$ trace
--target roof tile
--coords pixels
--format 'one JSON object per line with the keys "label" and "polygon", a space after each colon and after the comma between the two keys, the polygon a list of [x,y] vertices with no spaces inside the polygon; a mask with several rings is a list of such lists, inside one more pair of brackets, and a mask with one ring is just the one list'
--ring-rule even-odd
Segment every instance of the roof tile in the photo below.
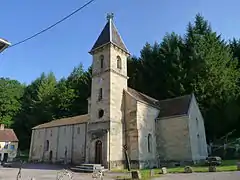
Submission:
{"label": "roof tile", "polygon": [[59,126],[70,125],[84,123],[88,121],[90,119],[88,114],[83,115],[77,116],[72,117],[64,118],[51,121],[47,123],[41,124],[37,126],[36,126],[32,129],[37,129],[46,128]]}
{"label": "roof tile", "polygon": [[163,100],[160,101],[146,95],[133,89],[128,87],[127,92],[129,92],[136,100],[144,102],[150,105],[159,109],[160,111],[158,118],[162,118],[180,115],[183,115],[188,113],[188,111],[192,97],[192,95],[187,95],[169,99]]}
{"label": "roof tile", "polygon": [[14,131],[12,130],[14,129],[9,129],[5,128],[4,130],[0,130],[0,142],[18,142],[18,139]]}

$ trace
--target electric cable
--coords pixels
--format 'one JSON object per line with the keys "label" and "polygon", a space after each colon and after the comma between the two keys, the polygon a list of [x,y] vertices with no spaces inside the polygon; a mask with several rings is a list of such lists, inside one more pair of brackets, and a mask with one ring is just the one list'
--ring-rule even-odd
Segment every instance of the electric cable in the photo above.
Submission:
{"label": "electric cable", "polygon": [[14,44],[8,47],[9,48],[19,45],[34,38],[39,35],[51,29],[62,22],[69,18],[73,15],[75,14],[89,5],[95,1],[97,0],[91,0],[89,1],[82,6],[77,9],[71,13],[55,23],[50,26],[48,26],[48,27],[33,35]]}

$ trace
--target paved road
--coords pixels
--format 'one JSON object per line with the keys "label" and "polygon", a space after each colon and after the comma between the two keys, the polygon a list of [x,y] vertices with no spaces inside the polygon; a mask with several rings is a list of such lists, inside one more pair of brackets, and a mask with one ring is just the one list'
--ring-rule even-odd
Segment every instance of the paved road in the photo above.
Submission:
{"label": "paved road", "polygon": [[[22,169],[22,175],[21,180],[31,180],[32,177],[36,178],[34,179],[37,180],[56,180],[58,170],[54,170],[38,169]],[[1,168],[0,171],[0,180],[16,180],[17,172],[18,174],[18,169],[14,168]],[[92,180],[92,175],[87,173],[73,173],[73,180]],[[112,178],[105,177],[104,180],[111,180]],[[68,180],[66,177],[64,180]]]}
{"label": "paved road", "polygon": [[[181,174],[168,174],[161,177],[152,179],[153,180],[240,180],[240,171],[236,172],[229,172],[207,173],[203,173]],[[64,167],[60,167],[51,165],[27,165],[29,166],[23,168],[22,171],[22,180],[29,180],[33,177],[37,180],[56,180],[57,172],[58,172]],[[18,168],[2,168],[1,166],[0,171],[0,180],[16,180],[16,177],[18,172]],[[80,173],[73,173],[73,180],[92,180],[92,174]],[[104,180],[113,180],[115,176],[122,175],[123,174],[113,173],[107,173],[105,177],[104,175]]]}
{"label": "paved road", "polygon": [[233,172],[226,172],[208,173],[200,173],[182,174],[168,174],[162,177],[158,178],[154,178],[153,180],[240,180],[240,171],[237,171]]}

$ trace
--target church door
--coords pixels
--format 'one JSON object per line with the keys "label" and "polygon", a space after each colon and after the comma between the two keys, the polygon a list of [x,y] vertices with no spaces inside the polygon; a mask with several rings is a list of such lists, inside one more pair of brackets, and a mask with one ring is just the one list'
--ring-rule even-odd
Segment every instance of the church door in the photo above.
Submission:
{"label": "church door", "polygon": [[102,164],[102,143],[99,139],[97,142],[96,140],[95,151],[95,163],[98,164]]}

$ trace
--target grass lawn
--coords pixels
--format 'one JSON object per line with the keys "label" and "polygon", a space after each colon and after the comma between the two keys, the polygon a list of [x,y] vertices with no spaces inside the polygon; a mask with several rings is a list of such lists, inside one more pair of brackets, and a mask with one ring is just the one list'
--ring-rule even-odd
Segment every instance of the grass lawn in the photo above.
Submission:
{"label": "grass lawn", "polygon": [[[217,170],[218,172],[227,171],[236,171],[237,169],[237,160],[226,160],[221,162],[223,163],[219,166],[217,166]],[[196,172],[208,172],[208,166],[203,166],[195,165],[197,166],[192,166],[193,171]],[[168,168],[168,173],[183,173],[184,171],[184,167],[176,167],[172,168]]]}
{"label": "grass lawn", "polygon": [[[227,171],[237,171],[237,160],[224,160],[220,166],[217,166],[217,170],[218,172]],[[204,166],[197,165],[193,166],[192,167],[194,172],[208,172],[208,166]],[[170,173],[184,173],[184,167],[176,167],[172,168],[167,168],[167,172]],[[143,170],[139,170],[142,176],[142,179],[146,180],[150,179],[150,170],[144,169]],[[155,175],[156,176],[160,176],[160,169],[154,169]],[[120,176],[115,179],[123,180],[126,179],[130,179],[130,177],[122,176],[121,178]],[[126,170],[113,170],[113,172],[129,172]]]}

